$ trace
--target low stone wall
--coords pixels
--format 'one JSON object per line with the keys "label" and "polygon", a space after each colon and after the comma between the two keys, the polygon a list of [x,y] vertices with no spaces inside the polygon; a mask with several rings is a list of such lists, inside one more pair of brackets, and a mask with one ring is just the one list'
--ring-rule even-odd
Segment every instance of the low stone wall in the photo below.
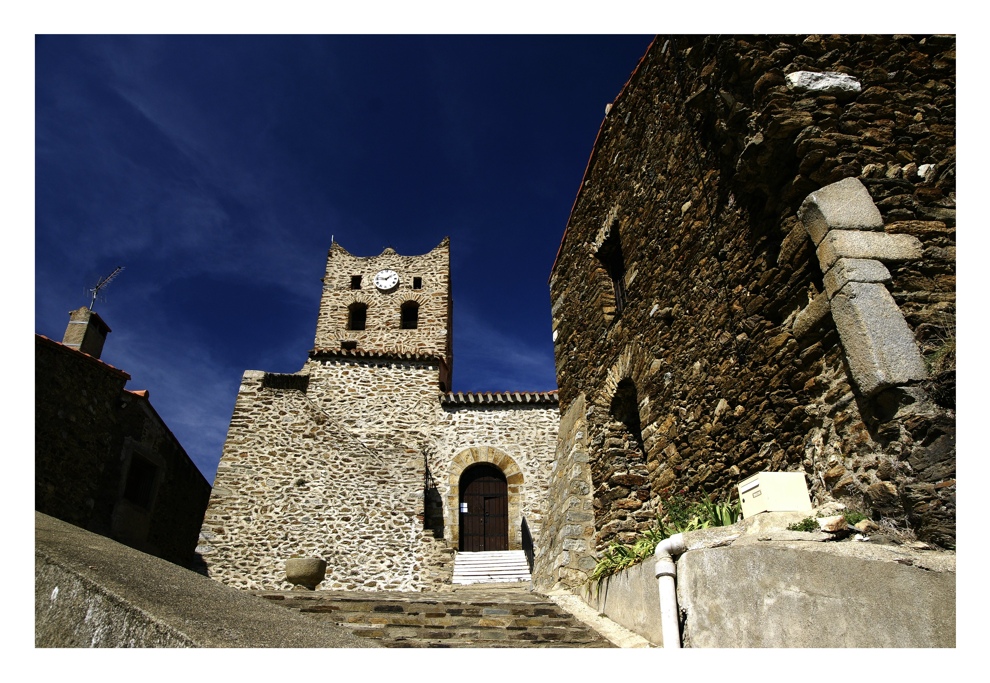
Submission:
{"label": "low stone wall", "polygon": [[609,578],[601,587],[586,584],[579,589],[582,598],[600,613],[605,614],[608,618],[643,637],[655,645],[663,646],[663,637],[660,622],[659,591],[654,569],[656,563],[654,558],[650,558],[645,561]]}
{"label": "low stone wall", "polygon": [[783,545],[756,543],[750,545],[699,550],[686,553],[678,563],[678,600],[687,614],[683,641],[690,647],[912,648],[955,647],[955,574],[930,571],[889,558],[885,560],[833,554],[813,543]]}

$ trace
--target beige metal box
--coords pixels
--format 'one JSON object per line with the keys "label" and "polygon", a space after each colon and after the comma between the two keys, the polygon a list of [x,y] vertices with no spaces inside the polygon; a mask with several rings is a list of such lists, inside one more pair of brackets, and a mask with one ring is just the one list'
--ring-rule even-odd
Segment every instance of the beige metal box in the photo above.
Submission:
{"label": "beige metal box", "polygon": [[811,511],[812,507],[804,472],[763,472],[749,477],[738,485],[742,511],[744,519],[762,512],[773,511]]}

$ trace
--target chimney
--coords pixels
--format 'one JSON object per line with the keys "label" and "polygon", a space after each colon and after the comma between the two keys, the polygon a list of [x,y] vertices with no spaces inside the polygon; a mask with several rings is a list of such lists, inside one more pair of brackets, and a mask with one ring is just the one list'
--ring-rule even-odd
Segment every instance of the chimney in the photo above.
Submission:
{"label": "chimney", "polygon": [[70,319],[62,342],[65,346],[76,349],[93,357],[99,359],[108,333],[111,331],[104,321],[93,311],[89,308],[84,306],[69,313]]}

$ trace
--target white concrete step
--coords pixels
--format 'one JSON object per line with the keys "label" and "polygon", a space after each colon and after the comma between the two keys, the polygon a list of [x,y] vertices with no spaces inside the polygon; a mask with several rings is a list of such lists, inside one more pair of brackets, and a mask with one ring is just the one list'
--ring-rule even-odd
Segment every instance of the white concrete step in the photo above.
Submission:
{"label": "white concrete step", "polygon": [[522,550],[511,551],[458,552],[455,559],[452,583],[457,584],[515,582],[531,581],[531,577],[525,554]]}

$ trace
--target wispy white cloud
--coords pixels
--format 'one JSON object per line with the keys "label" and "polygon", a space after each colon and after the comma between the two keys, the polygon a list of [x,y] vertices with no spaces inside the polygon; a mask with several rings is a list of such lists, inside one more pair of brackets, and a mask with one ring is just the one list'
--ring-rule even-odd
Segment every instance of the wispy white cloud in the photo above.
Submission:
{"label": "wispy white cloud", "polygon": [[185,343],[180,339],[163,339],[125,328],[109,337],[103,359],[131,375],[127,388],[132,390],[149,389],[151,402],[199,468],[211,483],[215,474],[242,371],[232,367],[204,345]]}
{"label": "wispy white cloud", "polygon": [[455,312],[454,343],[454,388],[459,391],[546,391],[556,388],[554,357],[550,338],[549,321],[547,325],[547,345],[523,341],[523,337],[511,332],[512,326],[499,327],[489,319],[478,315],[472,307],[458,306]]}

